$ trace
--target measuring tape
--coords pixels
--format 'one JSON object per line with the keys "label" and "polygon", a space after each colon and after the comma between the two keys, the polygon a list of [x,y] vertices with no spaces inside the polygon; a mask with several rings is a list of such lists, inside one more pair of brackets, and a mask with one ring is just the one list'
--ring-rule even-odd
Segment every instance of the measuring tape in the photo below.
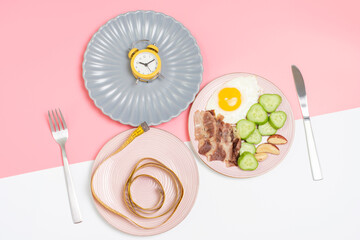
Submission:
{"label": "measuring tape", "polygon": [[[127,208],[136,216],[145,219],[152,219],[159,218],[168,214],[168,217],[158,225],[151,227],[143,226],[124,214],[112,208],[102,201],[95,191],[93,185],[94,176],[103,163],[111,157],[122,150],[137,137],[150,129],[145,122],[140,125],[118,149],[100,163],[93,172],[91,179],[91,191],[95,200],[106,209],[139,227],[145,229],[153,229],[162,225],[168,221],[174,214],[183,198],[184,192],[183,186],[177,175],[168,167],[156,159],[150,157],[141,159],[136,163],[126,181],[123,191],[123,200]],[[133,182],[140,178],[147,178],[151,179],[156,183],[159,195],[159,200],[153,207],[147,208],[142,207],[135,202],[132,198],[130,190]],[[141,174],[137,175],[138,171],[147,167],[154,168],[158,168],[170,177],[175,187],[175,198],[167,209],[162,213],[157,215],[153,215],[161,209],[162,209],[166,196],[164,189],[160,181],[156,178],[148,174]]]}

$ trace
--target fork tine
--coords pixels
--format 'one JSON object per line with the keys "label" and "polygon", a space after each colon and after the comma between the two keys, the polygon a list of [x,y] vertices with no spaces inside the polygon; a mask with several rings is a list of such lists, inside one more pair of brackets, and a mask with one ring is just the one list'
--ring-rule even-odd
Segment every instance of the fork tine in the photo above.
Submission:
{"label": "fork tine", "polygon": [[64,129],[62,125],[62,123],[60,119],[59,115],[57,111],[57,109],[55,109],[55,111],[57,119],[59,125],[59,129],[61,130],[65,130]]}
{"label": "fork tine", "polygon": [[50,113],[50,111],[48,111],[49,122],[50,126],[52,132],[54,132],[54,128]]}
{"label": "fork tine", "polygon": [[56,120],[56,118],[53,110],[52,109],[52,113],[54,121],[56,131],[59,131],[58,124]]}
{"label": "fork tine", "polygon": [[65,129],[67,129],[67,126],[61,111],[59,107],[59,111],[61,118],[64,128]]}

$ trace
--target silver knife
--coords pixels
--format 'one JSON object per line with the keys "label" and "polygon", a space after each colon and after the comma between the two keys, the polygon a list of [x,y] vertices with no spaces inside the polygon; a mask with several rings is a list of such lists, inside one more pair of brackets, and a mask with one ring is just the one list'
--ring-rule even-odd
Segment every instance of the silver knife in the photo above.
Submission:
{"label": "silver knife", "polygon": [[323,179],[322,173],[318,156],[312,129],[311,124],[309,113],[306,93],[304,81],[300,71],[295,65],[292,65],[292,71],[300,104],[302,112],[304,125],[306,136],[308,151],[313,179],[315,180],[319,180]]}

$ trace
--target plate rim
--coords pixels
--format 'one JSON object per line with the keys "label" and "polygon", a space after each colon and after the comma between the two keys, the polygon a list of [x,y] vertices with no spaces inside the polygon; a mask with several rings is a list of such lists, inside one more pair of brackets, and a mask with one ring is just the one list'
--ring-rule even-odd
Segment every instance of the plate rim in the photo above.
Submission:
{"label": "plate rim", "polygon": [[101,25],[98,29],[92,36],[90,40],[86,46],[86,49],[83,55],[82,68],[82,76],[84,83],[86,90],[87,88],[88,95],[92,100],[96,107],[101,110],[103,114],[109,117],[113,120],[125,125],[129,125],[135,127],[139,125],[133,122],[121,120],[120,118],[114,118],[111,114],[105,113],[104,109],[98,105],[93,97],[91,96],[90,91],[86,84],[86,79],[85,75],[86,71],[85,69],[86,59],[86,55],[88,54],[90,46],[92,45],[95,40],[96,36],[105,28],[120,17],[125,16],[132,14],[145,13],[149,13],[158,14],[170,19],[179,24],[179,25],[187,34],[194,42],[196,48],[198,52],[198,56],[200,59],[200,66],[201,70],[200,75],[200,80],[197,85],[192,97],[186,104],[184,108],[180,109],[178,113],[170,116],[166,119],[160,120],[157,122],[148,122],[148,126],[155,126],[164,123],[168,122],[172,119],[178,117],[181,113],[185,111],[194,100],[200,89],[200,86],[203,80],[203,74],[204,70],[203,65],[203,59],[201,54],[201,50],[195,38],[187,28],[179,21],[175,19],[175,18],[164,13],[150,10],[139,10],[135,11],[130,11],[120,14],[115,17],[108,20],[105,24]]}
{"label": "plate rim", "polygon": [[[96,211],[101,217],[104,220],[112,227],[117,230],[123,233],[133,236],[145,237],[148,236],[154,236],[162,234],[169,231],[173,229],[179,225],[188,217],[195,205],[198,197],[199,190],[200,184],[200,180],[199,171],[196,159],[196,157],[193,153],[191,149],[179,138],[175,135],[165,130],[153,127],[150,128],[157,130],[158,130],[166,134],[170,134],[171,136],[176,138],[179,142],[183,144],[184,146],[189,152],[192,157],[194,164],[196,172],[196,178],[197,182],[196,189],[194,196],[194,198],[189,211],[180,222],[171,227],[163,232],[151,234],[136,234],[121,230],[117,228],[105,218],[103,216],[100,212],[94,198],[91,193],[92,204],[95,206]],[[98,151],[97,155],[93,161],[91,169],[91,174],[93,173],[94,169],[94,165],[96,161],[104,147],[120,135],[125,133],[134,131],[133,127],[132,129],[128,129],[121,132],[112,137],[104,143]]]}
{"label": "plate rim", "polygon": [[[286,95],[279,87],[272,82],[266,78],[256,74],[247,72],[232,72],[230,73],[224,74],[217,77],[213,79],[204,86],[199,92],[196,97],[194,101],[195,102],[198,96],[204,89],[208,87],[208,85],[220,78],[230,75],[241,74],[246,74],[251,75],[262,78],[263,79],[267,81],[276,87],[286,98],[286,99],[289,103],[290,107],[290,111],[293,121],[292,135],[293,137],[290,142],[288,149],[283,157],[283,158],[270,168],[267,170],[256,176],[234,176],[229,174],[223,173],[215,169],[210,166],[201,158],[192,141],[190,137],[190,143],[193,152],[197,154],[196,155],[197,159],[198,159],[210,169],[215,172],[224,176],[230,177],[236,179],[247,179],[261,176],[272,170],[278,166],[281,162],[283,162],[287,155],[291,149],[294,141],[295,133],[295,120],[291,105],[290,104]],[[191,136],[190,129],[190,113],[192,112],[193,108],[193,103],[192,105],[189,112],[188,121],[188,131],[189,137]]]}

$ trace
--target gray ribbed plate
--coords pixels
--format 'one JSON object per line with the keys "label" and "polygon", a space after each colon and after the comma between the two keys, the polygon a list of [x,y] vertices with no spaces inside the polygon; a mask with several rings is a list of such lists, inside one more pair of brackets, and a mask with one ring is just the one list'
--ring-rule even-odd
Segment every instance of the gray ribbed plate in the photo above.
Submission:
{"label": "gray ribbed plate", "polygon": [[[83,77],[90,96],[98,108],[111,118],[124,124],[136,126],[145,121],[150,125],[156,125],[168,121],[177,116],[189,106],[197,93],[202,79],[203,66],[200,50],[194,38],[184,26],[173,18],[163,14],[151,11],[137,11],[119,15],[109,21],[96,32],[90,41],[84,54],[83,69]],[[150,83],[136,82],[130,68],[130,61],[127,56],[133,42],[142,39],[147,39],[156,44],[159,49],[159,55],[162,61],[162,79],[157,79]],[[139,44],[138,48],[146,47]]]}

